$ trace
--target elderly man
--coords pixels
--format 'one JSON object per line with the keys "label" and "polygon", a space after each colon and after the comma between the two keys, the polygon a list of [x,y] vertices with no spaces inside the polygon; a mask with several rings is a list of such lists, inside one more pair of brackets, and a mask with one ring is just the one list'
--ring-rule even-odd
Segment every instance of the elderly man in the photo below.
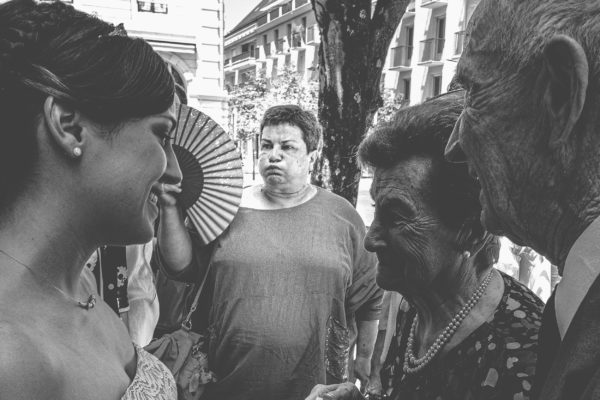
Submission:
{"label": "elderly man", "polygon": [[600,399],[600,239],[600,41],[600,2],[596,0],[482,0],[472,18],[469,28],[470,41],[458,65],[457,80],[467,91],[465,107],[446,149],[448,159],[458,161],[466,154],[472,173],[477,175],[481,184],[482,221],[489,231],[506,235],[516,243],[532,247],[559,267],[564,277],[549,301],[544,314],[535,387],[540,399]]}

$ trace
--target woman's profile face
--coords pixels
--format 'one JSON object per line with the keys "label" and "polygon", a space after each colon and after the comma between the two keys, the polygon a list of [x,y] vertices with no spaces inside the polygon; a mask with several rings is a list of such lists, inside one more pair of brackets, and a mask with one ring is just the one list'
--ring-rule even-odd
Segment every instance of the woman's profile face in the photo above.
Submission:
{"label": "woman's profile face", "polygon": [[88,167],[96,169],[91,178],[96,182],[95,189],[101,201],[97,201],[100,224],[107,230],[106,235],[112,240],[112,244],[126,244],[147,242],[153,235],[153,226],[159,212],[157,198],[162,183],[178,184],[181,180],[181,173],[171,145],[171,140],[176,124],[176,107],[179,102],[174,102],[172,106],[164,112],[138,119],[127,121],[110,137],[104,137],[96,141],[98,147],[92,154],[83,156],[95,157],[88,162]]}
{"label": "woman's profile face", "polygon": [[307,183],[311,159],[311,154],[308,153],[306,143],[304,142],[302,130],[296,126],[287,124],[280,124],[282,125],[264,126],[261,136],[259,163],[259,171],[266,185],[276,188],[288,188],[292,190],[295,188],[300,188]]}
{"label": "woman's profile face", "polygon": [[453,272],[452,265],[458,257],[458,252],[454,249],[456,232],[440,221],[438,212],[430,201],[432,185],[431,174],[434,164],[430,158],[416,156],[402,161],[390,168],[376,168],[370,193],[375,203],[375,217],[365,239],[366,250],[377,253],[378,260],[377,283],[384,289],[397,291],[409,297],[412,293],[430,286],[434,280],[438,281]]}

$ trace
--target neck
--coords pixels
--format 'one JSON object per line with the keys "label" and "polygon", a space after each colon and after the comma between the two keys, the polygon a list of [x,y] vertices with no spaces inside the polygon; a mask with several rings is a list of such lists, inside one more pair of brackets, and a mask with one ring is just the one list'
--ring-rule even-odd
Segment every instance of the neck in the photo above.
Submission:
{"label": "neck", "polygon": [[552,264],[557,265],[562,275],[567,256],[574,243],[590,224],[600,216],[600,210],[597,205],[599,202],[597,198],[590,200],[585,200],[586,204],[561,208],[556,205],[553,210],[546,213],[544,218],[539,218],[537,224],[531,227],[530,231],[540,235],[523,240],[516,238],[515,242],[531,247],[549,259]]}
{"label": "neck", "polygon": [[312,190],[312,186],[308,183],[304,183],[303,185],[297,185],[293,187],[280,188],[278,187],[273,187],[266,184],[261,187],[260,191],[263,195],[265,199],[272,203],[279,205],[293,205],[301,203]]}
{"label": "neck", "polygon": [[473,264],[475,256],[473,256],[462,264],[460,271],[449,269],[452,273],[441,276],[432,283],[431,287],[414,296],[410,301],[417,310],[419,321],[417,335],[421,344],[425,347],[430,346],[440,333],[471,298],[487,275],[492,267],[478,268]]}
{"label": "neck", "polygon": [[[84,216],[76,210],[68,207],[63,203],[65,199],[49,193],[42,194],[29,194],[23,197],[2,215],[0,227],[0,249],[27,266],[37,275],[72,297],[78,297],[77,291],[81,272],[84,264],[97,246],[93,241],[86,241],[91,235],[93,228],[84,226]],[[23,268],[3,257],[2,265],[11,265],[11,268]]]}

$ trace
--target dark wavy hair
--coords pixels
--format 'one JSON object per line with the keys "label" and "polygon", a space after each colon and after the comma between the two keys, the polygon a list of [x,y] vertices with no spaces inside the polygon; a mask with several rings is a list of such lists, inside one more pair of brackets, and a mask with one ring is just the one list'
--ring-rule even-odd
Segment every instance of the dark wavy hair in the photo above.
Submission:
{"label": "dark wavy hair", "polygon": [[431,99],[421,104],[399,110],[391,122],[379,126],[363,140],[358,149],[358,157],[362,163],[375,168],[389,168],[401,161],[414,156],[424,156],[430,158],[433,162],[431,186],[427,198],[439,213],[440,219],[448,226],[459,231],[457,242],[461,250],[472,250],[473,243],[481,242],[486,233],[480,221],[481,206],[478,199],[480,188],[476,181],[469,175],[466,164],[457,164],[446,161],[444,157],[445,146],[464,105],[464,92],[460,90],[450,92]]}
{"label": "dark wavy hair", "polygon": [[287,124],[298,127],[303,132],[303,139],[309,152],[320,149],[322,142],[322,129],[314,114],[296,105],[277,105],[267,109],[261,122],[260,129],[261,134],[265,126],[274,126],[283,124]]}
{"label": "dark wavy hair", "polygon": [[0,122],[0,188],[0,209],[14,199],[32,173],[37,159],[37,152],[34,128],[45,98],[52,96],[58,100],[79,110],[92,120],[113,130],[122,122],[162,112],[172,104],[174,97],[174,82],[165,62],[144,40],[128,37],[122,26],[117,27],[61,2],[37,4],[34,0],[12,0],[0,5]]}

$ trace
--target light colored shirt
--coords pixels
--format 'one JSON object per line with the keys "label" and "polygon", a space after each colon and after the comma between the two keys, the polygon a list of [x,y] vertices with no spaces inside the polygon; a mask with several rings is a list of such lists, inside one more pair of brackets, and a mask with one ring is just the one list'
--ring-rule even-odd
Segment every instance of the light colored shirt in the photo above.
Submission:
{"label": "light colored shirt", "polygon": [[137,245],[127,246],[126,250],[127,264],[129,271],[128,292],[128,296],[130,308],[128,314],[128,324],[129,332],[133,342],[141,346],[145,346],[152,340],[155,327],[158,321],[159,313],[159,304],[156,291],[154,276],[150,266],[150,261],[153,249],[153,243],[151,242],[142,245]]}
{"label": "light colored shirt", "polygon": [[572,321],[575,314],[596,278],[600,275],[600,218],[598,218],[588,226],[575,242],[569,252],[566,260],[562,279],[556,288],[555,301],[555,307],[558,329],[562,340],[565,335]]}

